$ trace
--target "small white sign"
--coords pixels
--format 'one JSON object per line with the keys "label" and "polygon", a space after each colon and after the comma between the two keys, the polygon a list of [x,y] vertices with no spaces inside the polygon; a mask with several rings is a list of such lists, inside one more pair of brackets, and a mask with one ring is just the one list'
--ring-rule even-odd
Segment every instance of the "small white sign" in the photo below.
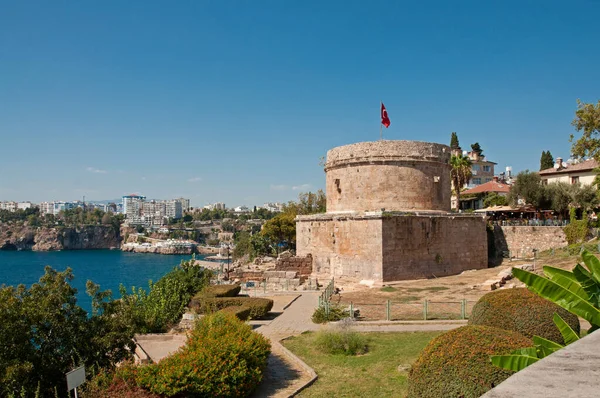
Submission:
{"label": "small white sign", "polygon": [[85,370],[84,365],[80,367],[76,368],[66,374],[67,383],[68,391],[70,391],[76,388],[82,384],[85,380]]}

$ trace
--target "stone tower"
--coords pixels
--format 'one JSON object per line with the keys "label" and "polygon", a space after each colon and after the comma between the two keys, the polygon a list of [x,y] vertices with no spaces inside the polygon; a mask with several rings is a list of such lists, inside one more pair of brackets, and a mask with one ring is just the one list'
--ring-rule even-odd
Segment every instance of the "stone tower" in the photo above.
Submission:
{"label": "stone tower", "polygon": [[328,273],[334,276],[350,276],[382,282],[449,275],[487,266],[487,240],[484,220],[481,216],[450,213],[450,147],[441,144],[413,141],[378,141],[358,143],[334,148],[328,151],[325,165],[327,202],[327,213],[297,217],[297,255],[313,254],[313,272]]}

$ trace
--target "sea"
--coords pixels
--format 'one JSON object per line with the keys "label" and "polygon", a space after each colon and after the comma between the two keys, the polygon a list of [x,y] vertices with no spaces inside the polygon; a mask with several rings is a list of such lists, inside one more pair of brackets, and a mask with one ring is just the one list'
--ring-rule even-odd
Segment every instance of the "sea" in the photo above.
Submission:
{"label": "sea", "polygon": [[[179,264],[183,260],[191,259],[191,255],[169,255],[123,252],[119,250],[78,250],[74,251],[39,252],[31,251],[0,251],[0,285],[15,285],[24,284],[28,286],[37,282],[44,273],[44,267],[48,265],[58,271],[63,271],[69,266],[73,271],[74,278],[71,283],[77,290],[78,305],[90,313],[91,309],[91,298],[86,294],[85,290],[86,281],[90,280],[99,285],[101,290],[111,290],[114,298],[119,298],[119,287],[121,283],[130,291],[132,286],[148,289],[149,280],[156,281]],[[196,259],[204,259],[203,255],[196,255]]]}

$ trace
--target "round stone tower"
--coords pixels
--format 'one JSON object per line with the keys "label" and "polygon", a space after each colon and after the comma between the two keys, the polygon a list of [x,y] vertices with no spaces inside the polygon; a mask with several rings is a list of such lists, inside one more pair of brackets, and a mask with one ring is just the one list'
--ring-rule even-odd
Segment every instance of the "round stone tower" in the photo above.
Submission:
{"label": "round stone tower", "polygon": [[337,212],[389,211],[421,211],[444,212],[450,211],[451,184],[450,179],[450,147],[441,144],[415,141],[396,140],[392,141],[363,142],[334,148],[328,151],[325,167],[326,177],[327,213]]}

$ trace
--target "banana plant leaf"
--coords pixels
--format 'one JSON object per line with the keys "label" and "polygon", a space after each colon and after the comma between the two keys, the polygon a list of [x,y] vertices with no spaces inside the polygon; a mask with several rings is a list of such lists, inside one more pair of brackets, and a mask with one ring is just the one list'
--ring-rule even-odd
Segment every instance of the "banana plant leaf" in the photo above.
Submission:
{"label": "banana plant leaf", "polygon": [[559,285],[551,280],[521,269],[513,268],[513,275],[527,285],[529,289],[533,291],[542,297],[551,301],[571,312],[585,319],[593,325],[600,325],[600,310],[590,302]]}
{"label": "banana plant leaf", "polygon": [[581,255],[583,260],[585,264],[588,268],[590,272],[593,279],[598,283],[600,283],[600,260],[588,251],[584,250]]}
{"label": "banana plant leaf", "polygon": [[559,330],[565,342],[565,345],[569,345],[575,341],[579,340],[579,336],[556,312],[553,317],[553,321]]}
{"label": "banana plant leaf", "polygon": [[543,358],[564,347],[564,346],[555,342],[546,339],[539,336],[533,336],[533,340],[537,350],[537,358]]}
{"label": "banana plant leaf", "polygon": [[581,285],[573,273],[560,269],[544,266],[544,272],[548,277],[549,279],[563,287],[578,296],[586,300],[590,298],[587,292],[583,289]]}
{"label": "banana plant leaf", "polygon": [[513,371],[517,372],[538,361],[539,358],[532,356],[513,354],[507,355],[497,355],[491,356],[491,361],[493,365],[500,367],[504,369]]}
{"label": "banana plant leaf", "polygon": [[591,274],[582,266],[578,263],[573,270],[573,274],[578,281],[582,289],[585,291],[589,301],[598,308],[600,303],[600,285],[593,279]]}

